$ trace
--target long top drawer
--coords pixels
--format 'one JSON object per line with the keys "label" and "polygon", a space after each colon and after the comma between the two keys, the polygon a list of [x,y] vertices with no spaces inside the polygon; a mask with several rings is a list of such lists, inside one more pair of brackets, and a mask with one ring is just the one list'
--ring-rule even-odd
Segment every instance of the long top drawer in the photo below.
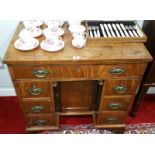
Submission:
{"label": "long top drawer", "polygon": [[11,69],[13,73],[13,77],[16,79],[35,78],[80,78],[105,78],[120,77],[137,76],[141,76],[145,70],[146,64],[122,64],[118,65],[58,65],[38,66],[12,66]]}

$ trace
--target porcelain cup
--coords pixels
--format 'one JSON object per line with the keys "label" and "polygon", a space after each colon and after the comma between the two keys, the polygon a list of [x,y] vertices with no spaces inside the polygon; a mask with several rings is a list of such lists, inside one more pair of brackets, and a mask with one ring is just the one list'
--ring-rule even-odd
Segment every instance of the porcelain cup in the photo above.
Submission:
{"label": "porcelain cup", "polygon": [[81,20],[69,20],[68,22],[69,26],[76,25],[81,25]]}
{"label": "porcelain cup", "polygon": [[56,32],[58,29],[59,28],[61,27],[63,23],[59,21],[53,20],[49,21],[46,21],[45,24],[47,25],[48,29],[49,29],[54,32]]}
{"label": "porcelain cup", "polygon": [[62,38],[56,35],[54,36],[55,35],[50,35],[53,33],[49,33],[45,34],[46,41],[48,44],[56,47],[59,46],[60,41],[62,41]]}
{"label": "porcelain cup", "polygon": [[73,36],[72,45],[77,48],[81,48],[85,46],[86,44],[86,42],[88,35],[85,31],[84,33],[74,33]]}
{"label": "porcelain cup", "polygon": [[86,26],[80,25],[73,25],[69,26],[69,29],[72,34],[75,33],[84,33],[86,28],[84,27]]}
{"label": "porcelain cup", "polygon": [[29,46],[33,46],[34,42],[33,43],[34,38],[32,36],[31,32],[25,29],[23,30],[19,33],[19,38],[22,39],[22,40],[25,44]]}

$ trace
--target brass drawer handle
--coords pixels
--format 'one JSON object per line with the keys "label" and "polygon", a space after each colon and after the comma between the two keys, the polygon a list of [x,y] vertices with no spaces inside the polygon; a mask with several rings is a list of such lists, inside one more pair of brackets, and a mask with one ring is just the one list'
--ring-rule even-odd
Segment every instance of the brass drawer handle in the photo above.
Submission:
{"label": "brass drawer handle", "polygon": [[125,93],[127,91],[127,87],[125,86],[118,85],[120,86],[116,86],[112,89],[117,93]]}
{"label": "brass drawer handle", "polygon": [[117,120],[117,118],[112,116],[107,118],[108,123],[115,123]]}
{"label": "brass drawer handle", "polygon": [[108,73],[116,75],[121,75],[125,73],[126,72],[125,69],[121,68],[114,68],[108,71],[110,72]]}
{"label": "brass drawer handle", "polygon": [[44,106],[33,106],[31,109],[31,111],[35,113],[39,113],[43,111],[44,110]]}
{"label": "brass drawer handle", "polygon": [[119,103],[111,103],[108,105],[110,109],[115,110],[117,110],[121,108],[123,106]]}
{"label": "brass drawer handle", "polygon": [[35,96],[39,95],[44,91],[40,88],[38,88],[34,85],[33,84],[32,88],[31,88],[27,90],[30,95],[35,95]]}
{"label": "brass drawer handle", "polygon": [[36,69],[32,71],[32,73],[35,77],[40,78],[42,78],[47,77],[48,73],[48,70],[42,69]]}
{"label": "brass drawer handle", "polygon": [[35,120],[34,122],[33,120],[33,125],[42,126],[43,126],[47,124],[46,120]]}

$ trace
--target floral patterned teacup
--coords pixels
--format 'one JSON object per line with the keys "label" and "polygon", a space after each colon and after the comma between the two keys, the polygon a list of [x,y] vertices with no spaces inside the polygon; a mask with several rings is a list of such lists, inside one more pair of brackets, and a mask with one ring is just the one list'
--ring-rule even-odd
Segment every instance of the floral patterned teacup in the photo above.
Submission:
{"label": "floral patterned teacup", "polygon": [[31,33],[30,32],[30,31],[23,29],[25,30],[23,30],[19,33],[19,37],[22,41],[23,43],[27,45],[32,46],[34,44],[33,40],[34,42],[34,38],[33,38]]}
{"label": "floral patterned teacup", "polygon": [[72,45],[77,48],[81,48],[85,46],[86,44],[86,42],[88,35],[85,31],[84,33],[74,33],[73,36]]}
{"label": "floral patterned teacup", "polygon": [[62,41],[62,38],[56,35],[54,35],[56,36],[52,35],[52,33],[46,33],[45,36],[46,39],[45,40],[47,44],[51,46],[58,47],[60,42]]}

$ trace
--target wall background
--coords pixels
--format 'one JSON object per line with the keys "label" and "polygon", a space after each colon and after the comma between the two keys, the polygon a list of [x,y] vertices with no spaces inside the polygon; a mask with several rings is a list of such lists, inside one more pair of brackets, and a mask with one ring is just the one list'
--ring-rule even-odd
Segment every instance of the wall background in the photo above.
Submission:
{"label": "wall background", "polygon": [[[0,23],[0,57],[2,60],[4,56],[8,46],[14,33],[19,22],[20,21],[9,21],[1,20]],[[16,95],[11,81],[10,76],[8,72],[7,67],[8,66],[4,65],[4,68],[0,68],[0,96],[12,96]],[[155,88],[150,88],[148,92],[149,93],[155,93]],[[140,26],[144,25],[143,24],[143,20],[139,20],[137,21]]]}

